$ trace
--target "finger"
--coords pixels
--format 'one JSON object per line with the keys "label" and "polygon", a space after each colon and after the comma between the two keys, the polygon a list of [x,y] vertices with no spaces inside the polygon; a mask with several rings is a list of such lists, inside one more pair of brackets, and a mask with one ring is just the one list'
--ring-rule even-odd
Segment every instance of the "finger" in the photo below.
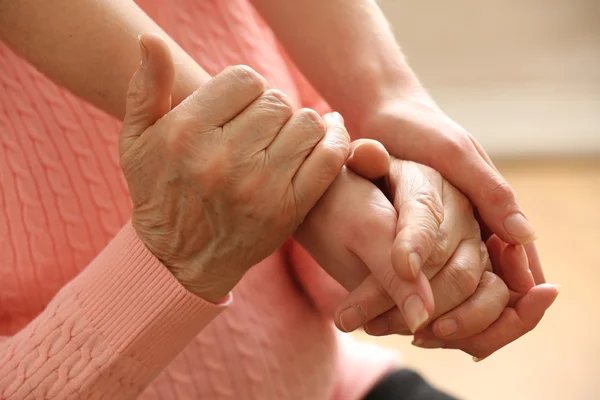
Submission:
{"label": "finger", "polygon": [[[476,238],[462,240],[458,247],[444,268],[429,282],[431,293],[434,293],[435,308],[430,317],[430,321],[435,319],[458,306],[474,294],[487,264],[487,257],[483,260],[481,251],[480,240]],[[389,321],[391,331],[397,333],[406,333],[408,325],[404,315],[397,309],[391,309],[377,319]]]}
{"label": "finger", "polygon": [[351,332],[359,328],[369,320],[374,318],[391,308],[395,307],[395,303],[371,273],[363,282],[350,293],[336,309],[334,316],[334,320],[337,327],[344,332]]}
{"label": "finger", "polygon": [[399,218],[398,222],[399,230],[393,245],[392,258],[394,269],[400,278],[407,280],[415,279],[424,263],[430,256],[435,245],[435,241],[439,234],[441,221],[438,214],[434,213],[428,206],[418,200],[413,200],[403,203],[399,211]]}
{"label": "finger", "polygon": [[389,154],[383,145],[377,141],[370,139],[359,139],[352,142],[350,146],[350,154],[346,163],[348,168],[357,174],[367,179],[372,180],[380,179],[388,174],[390,166],[390,158]]}
{"label": "finger", "polygon": [[120,151],[122,155],[140,135],[171,109],[171,94],[174,83],[175,70],[171,54],[167,44],[159,35],[151,33],[141,35],[139,39],[141,56],[140,66],[131,79],[128,90],[126,104],[126,111],[120,138]]}
{"label": "finger", "polygon": [[[397,215],[394,209],[376,207],[371,210],[376,214],[364,219],[362,223],[362,229],[352,233],[352,239],[349,245],[357,256],[368,266],[376,281],[380,283],[382,288],[399,308],[401,314],[413,331],[420,329],[428,320],[434,309],[433,298],[429,284],[424,274],[420,273],[418,279],[411,281],[403,281],[396,274],[391,263],[391,245],[394,239],[394,231]],[[342,306],[350,306],[355,304],[353,298],[342,303]],[[384,196],[379,190],[374,190],[374,196]],[[386,228],[380,221],[390,221]],[[378,200],[374,197],[370,204],[377,204]],[[376,238],[371,232],[380,232]],[[369,317],[376,314],[369,311]],[[368,233],[369,237],[364,236]]]}
{"label": "finger", "polygon": [[[300,215],[305,216],[317,202],[340,172],[348,156],[350,137],[340,118],[336,117],[327,118],[327,124],[325,128],[322,127],[323,122],[318,114],[312,110],[302,109],[295,113],[281,130],[275,141],[268,149],[269,154],[293,154],[286,160],[282,160],[280,164],[293,174],[295,172],[292,182]],[[298,115],[296,122],[293,118]]]}
{"label": "finger", "polygon": [[525,294],[536,285],[529,269],[527,257],[524,247],[520,245],[508,245],[503,250],[499,266],[500,275],[510,289],[516,292]]}
{"label": "finger", "polygon": [[474,294],[477,289],[482,276],[486,267],[487,257],[482,252],[481,242],[478,238],[464,239],[458,246],[447,264],[430,282],[433,293],[437,294],[435,299],[436,303],[435,311],[433,317],[434,319],[460,305]]}
{"label": "finger", "polygon": [[535,243],[529,243],[524,246],[527,256],[529,263],[529,268],[534,278],[535,283],[538,285],[546,282],[542,267],[541,261]]}
{"label": "finger", "polygon": [[[361,286],[360,289],[371,290],[373,295],[366,304],[365,312],[368,321],[364,326],[367,333],[373,336],[378,336],[396,333],[400,330],[399,326],[394,324],[398,321],[402,321],[401,330],[410,333],[414,333],[425,326],[433,312],[431,305],[433,304],[433,297],[429,283],[422,271],[415,280],[409,282],[397,280],[398,283],[389,283],[383,286],[383,291],[390,294],[394,304],[400,305],[389,310],[389,304],[383,296],[378,296],[372,288]],[[388,311],[381,314],[387,307]]]}
{"label": "finger", "polygon": [[492,235],[486,242],[487,247],[489,256],[496,274],[501,275],[502,273],[501,268],[500,270],[501,260],[502,254],[504,250],[508,245],[495,235]]}
{"label": "finger", "polygon": [[543,284],[534,287],[518,302],[514,308],[506,308],[495,322],[483,332],[469,338],[445,343],[443,348],[453,348],[462,350],[473,356],[475,361],[479,361],[489,356],[506,345],[522,336],[536,327],[546,311],[552,304],[555,300],[559,292],[559,285]]}
{"label": "finger", "polygon": [[481,145],[472,135],[468,135],[468,137],[471,142],[479,154],[489,166],[493,168],[495,171],[499,173],[499,171],[485,151]]}
{"label": "finger", "polygon": [[[396,190],[394,203],[399,215],[397,227],[397,232],[392,251],[392,261],[395,271],[401,279],[408,280],[415,279],[424,263],[430,256],[440,233],[440,226],[444,219],[444,209],[440,193],[442,194],[441,179],[437,173],[434,178],[430,178],[416,163],[401,163],[404,176],[414,177],[414,181],[405,184]],[[414,173],[410,173],[407,169],[414,169]]]}
{"label": "finger", "polygon": [[272,89],[268,89],[238,115],[224,126],[224,139],[229,140],[236,143],[236,147],[241,148],[249,156],[265,149],[274,141],[282,128],[293,114],[293,106],[288,96],[278,90]]}
{"label": "finger", "polygon": [[426,164],[437,170],[453,184],[466,194],[478,209],[487,226],[505,242],[513,244],[525,244],[534,241],[536,237],[534,229],[527,220],[517,200],[516,194],[501,175],[481,157],[466,133],[452,136],[445,136],[438,134],[426,134],[420,129],[403,131],[402,147],[398,142],[397,136],[382,142],[389,149],[394,156],[408,158]]}
{"label": "finger", "polygon": [[545,282],[538,254],[534,243],[522,246],[525,250],[525,256],[517,254],[517,257],[512,257],[512,261],[507,262],[502,260],[502,256],[506,248],[509,246],[496,236],[494,234],[488,239],[487,244],[495,273],[504,278],[507,270],[511,277],[509,288],[523,294],[532,286],[531,279],[526,275],[532,275],[534,284],[540,284]]}
{"label": "finger", "polygon": [[267,81],[250,67],[242,65],[228,67],[193,93],[174,109],[177,113],[185,114],[187,118],[197,121],[198,126],[208,129],[224,125],[233,119],[263,94],[269,87]]}
{"label": "finger", "polygon": [[489,165],[477,153],[467,155],[475,158],[469,161],[463,160],[464,167],[472,169],[467,178],[472,182],[478,182],[477,187],[472,187],[470,191],[464,186],[469,182],[461,182],[456,185],[466,193],[473,202],[486,225],[497,235],[507,243],[516,244],[524,244],[532,242],[536,239],[535,231],[525,216],[517,200],[515,193],[505,180],[494,168]]}
{"label": "finger", "polygon": [[[529,263],[529,268],[533,276],[535,283],[539,285],[546,282],[538,252],[535,243],[531,242],[524,245],[527,256]],[[497,172],[500,173],[496,167],[493,163],[480,144],[469,134],[469,138],[482,158]],[[489,229],[485,224],[482,228],[482,232]]]}
{"label": "finger", "polygon": [[[438,338],[442,340],[456,340],[472,336],[483,331],[498,319],[508,303],[509,295],[508,289],[504,282],[496,275],[490,272],[484,272],[484,273],[476,291],[469,299],[454,309],[443,315],[433,322],[432,329],[433,334]],[[418,346],[418,342],[413,344]]]}

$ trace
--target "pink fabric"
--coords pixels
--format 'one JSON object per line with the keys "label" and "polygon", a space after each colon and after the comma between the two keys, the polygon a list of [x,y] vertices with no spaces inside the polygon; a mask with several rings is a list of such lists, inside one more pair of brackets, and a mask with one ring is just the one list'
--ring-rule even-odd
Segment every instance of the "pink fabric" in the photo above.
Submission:
{"label": "pink fabric", "polygon": [[[129,224],[130,202],[117,159],[118,122],[53,84],[0,43],[0,336],[0,399],[132,398],[138,395],[146,399],[357,399],[386,371],[399,361],[394,353],[358,343],[335,331],[328,316],[330,305],[324,300],[331,287],[313,262],[291,265],[281,250],[253,268],[233,292],[233,299],[219,306],[205,302],[184,290],[163,265],[144,247]],[[272,34],[245,0],[178,0],[170,1],[146,0],[138,3],[209,72],[215,74],[229,64],[249,64],[299,104],[325,107],[323,101],[291,72]]]}

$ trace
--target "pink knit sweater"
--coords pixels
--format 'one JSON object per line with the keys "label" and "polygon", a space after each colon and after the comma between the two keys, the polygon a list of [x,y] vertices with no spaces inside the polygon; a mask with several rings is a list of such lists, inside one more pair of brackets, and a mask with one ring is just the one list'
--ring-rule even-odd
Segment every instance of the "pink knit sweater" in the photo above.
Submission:
{"label": "pink knit sweater", "polygon": [[[150,399],[358,399],[387,370],[397,364],[396,354],[354,341],[336,332],[327,313],[327,288],[333,285],[310,259],[297,251],[286,255],[282,249],[252,269],[234,291],[233,298],[218,307],[188,293],[138,239],[128,220],[130,209],[128,193],[117,161],[118,122],[55,85],[0,43],[0,336],[0,399],[132,398],[138,395]],[[246,0],[144,0],[140,5],[212,75],[229,65],[244,63],[253,67],[298,104],[314,107],[324,106],[285,60],[273,36]]]}

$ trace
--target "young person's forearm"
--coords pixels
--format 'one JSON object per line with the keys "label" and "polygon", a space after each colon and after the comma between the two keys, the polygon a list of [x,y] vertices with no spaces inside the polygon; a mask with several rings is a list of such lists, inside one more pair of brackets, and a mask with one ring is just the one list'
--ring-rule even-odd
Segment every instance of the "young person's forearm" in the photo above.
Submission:
{"label": "young person's forearm", "polygon": [[[124,115],[126,93],[129,82],[139,63],[138,34],[145,32],[156,32],[168,37],[132,0],[112,0],[108,1],[84,0],[0,0],[0,39],[53,80],[78,95],[119,118]],[[179,103],[208,79],[209,75],[174,42],[168,38],[177,68],[176,82],[173,93],[173,105]]]}
{"label": "young person's forearm", "polygon": [[418,80],[408,66],[385,17],[373,0],[301,0],[253,0],[254,4],[272,28],[295,62],[306,76],[326,99],[333,108],[341,112],[347,120],[349,128],[355,131],[362,118],[371,111],[372,107],[382,103],[389,97],[416,90],[421,90]]}

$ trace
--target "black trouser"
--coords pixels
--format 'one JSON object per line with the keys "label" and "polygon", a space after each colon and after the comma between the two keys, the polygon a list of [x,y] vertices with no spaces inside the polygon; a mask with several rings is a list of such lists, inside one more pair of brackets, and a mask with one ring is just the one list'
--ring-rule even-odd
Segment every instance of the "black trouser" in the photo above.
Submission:
{"label": "black trouser", "polygon": [[456,398],[441,392],[430,385],[419,375],[414,371],[403,369],[391,373],[382,379],[366,396],[364,400],[456,400]]}

